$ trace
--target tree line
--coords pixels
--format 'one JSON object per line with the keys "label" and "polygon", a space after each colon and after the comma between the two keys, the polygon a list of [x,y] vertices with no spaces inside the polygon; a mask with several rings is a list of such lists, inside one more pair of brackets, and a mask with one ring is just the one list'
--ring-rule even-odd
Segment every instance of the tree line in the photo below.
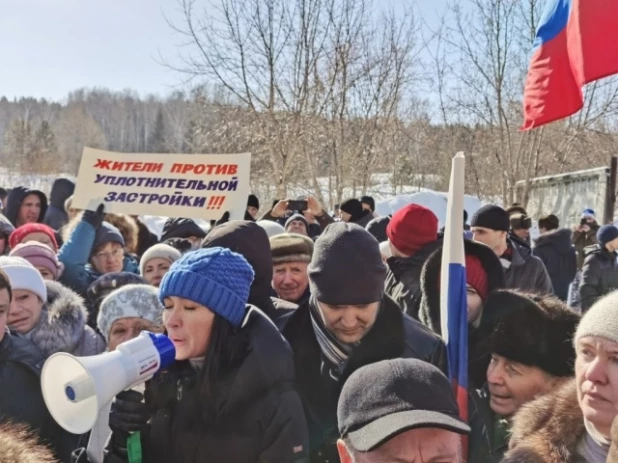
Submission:
{"label": "tree line", "polygon": [[[405,185],[446,189],[451,156],[461,149],[468,154],[467,192],[483,197],[501,197],[506,204],[515,200],[515,182],[538,176],[606,165],[617,148],[618,84],[610,78],[587,87],[585,109],[573,117],[533,131],[521,132],[523,87],[530,52],[543,3],[539,0],[464,0],[446,8],[437,26],[430,27],[410,8],[391,12],[372,0],[216,0],[207,4],[200,0],[179,0],[183,22],[169,25],[185,39],[174,71],[191,83],[186,92],[175,92],[165,97],[139,96],[133,91],[115,92],[103,89],[81,89],[73,92],[61,103],[23,97],[15,100],[0,99],[0,155],[5,166],[23,172],[76,173],[83,146],[128,152],[232,153],[249,151],[253,153],[252,188],[265,198],[285,197],[289,189],[302,186],[330,205],[341,200],[345,189],[361,194],[371,187],[373,173],[387,174],[394,194]],[[329,179],[326,192],[318,186],[321,176]]]}

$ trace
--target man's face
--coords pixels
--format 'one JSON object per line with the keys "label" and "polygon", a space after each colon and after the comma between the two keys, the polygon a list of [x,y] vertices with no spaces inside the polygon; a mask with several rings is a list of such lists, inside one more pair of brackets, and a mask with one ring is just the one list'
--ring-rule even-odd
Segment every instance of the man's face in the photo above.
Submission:
{"label": "man's face", "polygon": [[302,296],[306,290],[309,284],[307,271],[308,263],[304,262],[293,262],[274,265],[272,287],[281,299],[292,302],[297,302]]}
{"label": "man's face", "polygon": [[493,249],[494,251],[501,248],[504,244],[506,239],[506,232],[494,230],[482,227],[470,227],[473,234],[473,239],[474,241],[483,243]]}
{"label": "man's face", "polygon": [[21,205],[19,210],[18,221],[18,225],[21,225],[29,223],[34,223],[38,221],[41,213],[41,201],[38,195],[34,194],[30,194],[25,197]]}
{"label": "man's face", "polygon": [[352,215],[342,210],[341,213],[341,219],[342,221],[347,223],[351,221]]}
{"label": "man's face", "polygon": [[248,206],[247,208],[247,212],[255,219],[256,219],[259,211],[258,208],[252,206]]}
{"label": "man's face", "polygon": [[300,220],[294,220],[288,224],[286,232],[290,233],[294,233],[306,236],[308,236],[307,229],[307,228],[304,222]]}
{"label": "man's face", "polygon": [[529,235],[529,229],[521,228],[517,229],[514,229],[513,232],[516,236],[525,241],[526,240],[528,239]]}
{"label": "man's face", "polygon": [[397,462],[402,463],[406,462],[423,463],[459,463],[463,462],[461,451],[461,436],[453,432],[436,428],[418,428],[403,432],[387,441],[379,447],[369,452],[360,453],[348,448],[343,441],[339,440],[337,444],[341,463],[390,463]]}
{"label": "man's face", "polygon": [[514,362],[496,354],[492,354],[492,359],[487,371],[487,377],[489,388],[491,409],[497,414],[504,417],[510,417],[524,404],[545,393],[553,387],[558,380],[537,367],[533,367]]}
{"label": "man's face", "polygon": [[365,203],[361,203],[363,210],[370,211],[371,211],[371,206],[369,204]]}
{"label": "man's face", "polygon": [[336,306],[318,302],[325,326],[340,341],[347,344],[352,344],[360,341],[375,322],[380,303],[376,302],[365,305],[344,305]]}

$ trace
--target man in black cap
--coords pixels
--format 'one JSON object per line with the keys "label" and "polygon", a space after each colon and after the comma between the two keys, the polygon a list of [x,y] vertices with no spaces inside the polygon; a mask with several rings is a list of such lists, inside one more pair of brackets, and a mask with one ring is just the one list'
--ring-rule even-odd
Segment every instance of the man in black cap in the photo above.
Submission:
{"label": "man in black cap", "polygon": [[251,193],[248,197],[248,201],[246,211],[254,220],[256,220],[258,215],[259,209],[260,207],[259,200],[256,195],[252,194]]}
{"label": "man in black cap", "polygon": [[343,388],[338,405],[338,425],[341,438],[337,444],[341,463],[424,462],[439,462],[462,463],[461,435],[469,435],[470,427],[460,419],[458,406],[449,381],[439,369],[425,362],[412,359],[394,359],[371,364],[356,371],[348,380]]}
{"label": "man in black cap", "polygon": [[340,222],[328,225],[315,244],[313,256],[308,269],[311,298],[295,311],[280,318],[276,322],[293,350],[296,375],[296,387],[303,401],[310,437],[311,462],[337,462],[337,400],[345,380],[360,367],[383,360],[397,358],[418,358],[446,370],[444,346],[440,338],[416,321],[404,314],[399,306],[384,293],[386,272],[377,240],[359,225]]}
{"label": "man in black cap", "polygon": [[517,243],[509,236],[510,222],[508,213],[498,205],[486,205],[479,209],[474,215],[471,221],[471,229],[474,241],[481,242],[492,248],[500,260],[504,269],[506,288],[520,290],[537,294],[553,294],[551,280],[543,263],[538,257],[532,255],[532,250],[523,243]]}
{"label": "man in black cap", "polygon": [[345,201],[340,205],[342,220],[345,222],[355,223],[365,228],[367,225],[374,217],[371,210],[365,209],[362,204],[358,199],[353,198]]}
{"label": "man in black cap", "polygon": [[362,206],[364,210],[367,210],[371,212],[372,216],[372,218],[375,218],[379,216],[375,211],[375,201],[373,197],[365,195],[360,198],[360,201]]}

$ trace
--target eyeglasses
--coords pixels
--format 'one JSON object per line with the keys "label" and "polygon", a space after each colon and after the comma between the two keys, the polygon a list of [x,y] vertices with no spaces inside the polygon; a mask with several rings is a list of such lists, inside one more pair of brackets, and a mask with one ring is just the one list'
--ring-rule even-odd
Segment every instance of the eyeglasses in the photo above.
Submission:
{"label": "eyeglasses", "polygon": [[117,248],[110,252],[101,252],[94,254],[94,257],[98,259],[107,259],[110,257],[116,259],[122,256],[123,254],[123,249],[121,248]]}

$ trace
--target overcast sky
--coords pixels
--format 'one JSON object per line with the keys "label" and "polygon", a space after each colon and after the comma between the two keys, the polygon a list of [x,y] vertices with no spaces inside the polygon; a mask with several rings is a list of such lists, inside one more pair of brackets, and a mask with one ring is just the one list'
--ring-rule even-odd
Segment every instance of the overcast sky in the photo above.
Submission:
{"label": "overcast sky", "polygon": [[[105,87],[115,90],[130,88],[136,90],[141,94],[152,93],[163,95],[173,90],[180,83],[178,75],[157,63],[159,54],[173,61],[179,38],[165,22],[165,15],[172,20],[178,19],[177,0],[0,0],[0,94],[12,98],[20,96],[43,97],[54,100],[61,100],[72,90],[84,87]],[[447,0],[387,0],[396,7],[406,2],[412,2],[430,22],[443,7]]]}

